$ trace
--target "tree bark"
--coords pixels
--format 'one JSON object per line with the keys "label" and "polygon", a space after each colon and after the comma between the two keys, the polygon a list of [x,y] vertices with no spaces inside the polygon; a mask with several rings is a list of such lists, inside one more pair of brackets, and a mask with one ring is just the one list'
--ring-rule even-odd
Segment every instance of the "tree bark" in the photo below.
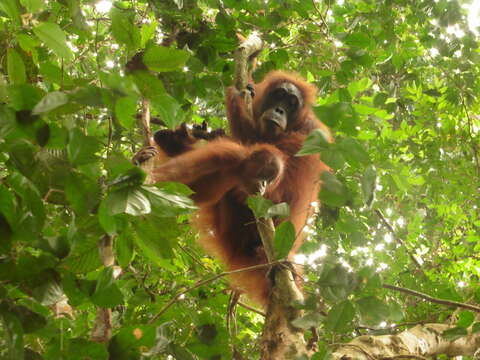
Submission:
{"label": "tree bark", "polygon": [[[295,283],[292,268],[282,265],[271,270],[271,275],[274,283],[268,305],[261,342],[261,360],[286,359],[293,359],[301,355],[312,355],[304,338],[303,330],[292,327],[291,322],[302,315],[302,311],[297,309],[295,305],[303,301],[303,295]],[[236,88],[244,97],[247,110],[253,117],[250,92],[244,90],[248,83],[248,68],[247,63],[250,56],[255,53],[260,51],[262,47],[262,42],[256,35],[252,35],[240,44],[235,54],[235,78],[234,83]],[[261,237],[268,261],[272,262],[275,258],[274,249],[274,236],[275,230],[272,219],[257,219],[257,227]]]}
{"label": "tree bark", "polygon": [[361,360],[384,359],[396,359],[400,358],[409,359],[426,359],[432,356],[444,354],[449,357],[460,356],[469,356],[478,355],[480,347],[480,333],[470,334],[455,340],[448,340],[441,335],[444,331],[454,327],[449,325],[431,323],[429,324],[419,325],[395,335],[389,335],[371,336],[367,335],[358,337],[348,343],[338,345],[338,349],[333,354],[332,359],[337,360]]}

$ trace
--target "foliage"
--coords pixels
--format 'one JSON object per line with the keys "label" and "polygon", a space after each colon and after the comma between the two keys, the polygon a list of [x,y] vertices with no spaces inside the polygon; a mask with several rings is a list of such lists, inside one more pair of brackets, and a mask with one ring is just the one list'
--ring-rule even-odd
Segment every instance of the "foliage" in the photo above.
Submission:
{"label": "foliage", "polygon": [[[220,271],[217,262],[205,256],[197,245],[187,217],[194,209],[186,189],[173,184],[142,186],[144,175],[128,161],[143,142],[136,118],[143,98],[150,100],[153,115],[169,127],[206,120],[212,128],[226,126],[222,90],[232,82],[235,33],[259,32],[269,47],[262,52],[255,79],[273,69],[294,69],[320,88],[316,113],[333,131],[337,142],[328,145],[321,133],[312,134],[302,153],[320,151],[323,159],[336,173],[323,175],[321,215],[305,230],[310,234],[298,260],[310,261],[305,271],[306,313],[295,325],[307,330],[318,326],[324,354],[328,344],[348,340],[367,326],[382,334],[391,323],[457,321],[458,328],[445,336],[461,336],[474,321],[473,315],[383,289],[383,282],[413,289],[441,299],[480,303],[480,213],[479,208],[480,158],[480,49],[478,39],[466,24],[467,8],[458,0],[384,1],[328,1],[144,0],[115,2],[109,12],[101,11],[107,1],[2,0],[0,8],[0,356],[12,359],[135,359],[142,358],[231,359],[233,351],[255,359],[262,322],[261,316],[240,306],[237,313],[238,332],[231,337],[224,322],[228,302],[227,283],[221,280],[193,289],[167,309],[163,307],[180,291]],[[108,343],[94,343],[90,337],[98,307],[113,309],[113,336]],[[97,246],[107,236],[112,238],[116,262],[122,275],[103,265]],[[279,255],[286,254],[292,235],[288,222],[277,234]],[[286,208],[279,208],[270,215],[285,214]]]}

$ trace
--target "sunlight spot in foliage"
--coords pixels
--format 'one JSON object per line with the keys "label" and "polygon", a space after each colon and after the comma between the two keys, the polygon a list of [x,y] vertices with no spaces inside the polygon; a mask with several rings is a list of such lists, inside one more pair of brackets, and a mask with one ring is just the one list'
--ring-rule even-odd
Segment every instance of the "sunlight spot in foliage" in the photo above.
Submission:
{"label": "sunlight spot in foliage", "polygon": [[107,60],[106,63],[106,67],[108,68],[112,68],[116,65],[115,64],[112,60]]}
{"label": "sunlight spot in foliage", "polygon": [[67,46],[73,51],[71,52],[78,52],[78,48],[71,43],[70,41],[66,41]]}
{"label": "sunlight spot in foliage", "polygon": [[342,6],[344,4],[344,0],[337,0],[337,4],[340,6]]}
{"label": "sunlight spot in foliage", "polygon": [[433,57],[438,56],[439,54],[439,50],[435,48],[431,48],[429,51],[430,55]]}
{"label": "sunlight spot in foliage", "polygon": [[458,38],[462,38],[465,34],[465,32],[460,28],[458,24],[456,24],[452,26],[448,26],[446,30],[447,34],[456,36]]}
{"label": "sunlight spot in foliage", "polygon": [[396,222],[397,222],[398,226],[403,227],[405,225],[405,221],[404,218],[400,217]]}
{"label": "sunlight spot in foliage", "polygon": [[385,244],[384,243],[380,243],[376,245],[375,248],[376,251],[380,251],[384,250],[385,246]]}
{"label": "sunlight spot in foliage", "polygon": [[480,34],[477,28],[480,26],[480,0],[474,0],[471,4],[468,11],[468,24],[471,31],[478,35]]}
{"label": "sunlight spot in foliage", "polygon": [[462,288],[466,286],[466,283],[464,281],[460,281],[456,284],[461,288]]}
{"label": "sunlight spot in foliage", "polygon": [[183,69],[184,72],[188,72],[189,70],[190,69],[186,66],[184,66]]}
{"label": "sunlight spot in foliage", "polygon": [[109,12],[112,6],[112,2],[107,0],[102,0],[97,3],[96,2],[95,8],[98,12],[103,13]]}
{"label": "sunlight spot in foliage", "polygon": [[386,214],[387,216],[391,216],[393,212],[391,208],[387,208],[386,210]]}
{"label": "sunlight spot in foliage", "polygon": [[380,263],[377,269],[376,268],[376,272],[380,272],[385,270],[388,269],[388,265],[385,263]]}
{"label": "sunlight spot in foliage", "polygon": [[388,327],[387,326],[387,323],[384,321],[382,321],[379,325],[379,327],[384,328]]}
{"label": "sunlight spot in foliage", "polygon": [[119,45],[115,43],[112,43],[110,47],[111,47],[112,50],[116,50],[119,49]]}
{"label": "sunlight spot in foliage", "polygon": [[393,238],[391,234],[389,233],[388,233],[384,235],[384,241],[387,243],[391,243],[393,240]]}

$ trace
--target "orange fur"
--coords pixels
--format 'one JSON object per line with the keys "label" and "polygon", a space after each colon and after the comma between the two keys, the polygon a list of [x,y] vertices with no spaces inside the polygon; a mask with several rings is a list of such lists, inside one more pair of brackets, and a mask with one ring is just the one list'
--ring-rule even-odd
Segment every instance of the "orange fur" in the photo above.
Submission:
{"label": "orange fur", "polygon": [[[246,111],[243,99],[234,88],[228,88],[226,98],[227,113],[231,132],[231,138],[221,138],[208,143],[202,147],[182,154],[173,158],[155,170],[153,178],[157,181],[178,181],[189,185],[195,192],[194,199],[200,208],[199,215],[194,221],[200,232],[200,243],[208,253],[218,258],[230,271],[264,263],[266,259],[252,213],[245,203],[252,175],[266,167],[269,162],[279,164],[277,176],[268,186],[265,196],[275,203],[286,202],[290,205],[291,214],[290,218],[297,233],[297,237],[289,257],[293,256],[298,250],[304,238],[302,230],[311,211],[311,202],[316,201],[320,187],[319,176],[329,168],[320,160],[319,154],[300,157],[295,156],[309,132],[317,127],[323,129],[331,140],[328,128],[317,119],[311,109],[317,89],[294,74],[277,71],[268,74],[262,82],[254,85],[253,118]],[[264,139],[259,131],[260,108],[268,93],[282,82],[292,83],[299,89],[304,99],[304,106],[299,111],[293,123],[288,126],[286,132],[273,139]],[[267,269],[237,273],[231,277],[231,283],[237,289],[244,292],[253,300],[263,305],[268,301],[269,281],[266,275]]]}

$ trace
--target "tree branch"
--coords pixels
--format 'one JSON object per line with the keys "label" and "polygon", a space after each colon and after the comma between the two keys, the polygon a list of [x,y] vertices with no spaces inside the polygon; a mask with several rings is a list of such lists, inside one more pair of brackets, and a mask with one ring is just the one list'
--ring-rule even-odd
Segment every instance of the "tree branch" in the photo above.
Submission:
{"label": "tree branch", "polygon": [[426,294],[413,290],[392,285],[388,284],[383,284],[384,288],[393,290],[421,298],[430,302],[448,306],[462,308],[470,310],[477,312],[480,312],[480,307],[468,304],[458,302],[454,301],[446,300],[432,297]]}

